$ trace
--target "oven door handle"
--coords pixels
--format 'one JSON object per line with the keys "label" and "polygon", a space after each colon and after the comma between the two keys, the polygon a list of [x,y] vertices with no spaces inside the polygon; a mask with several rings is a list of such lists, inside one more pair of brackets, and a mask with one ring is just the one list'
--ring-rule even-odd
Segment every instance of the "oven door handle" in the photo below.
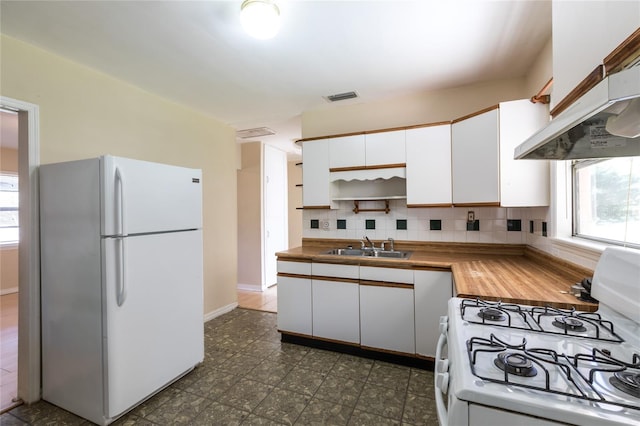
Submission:
{"label": "oven door handle", "polygon": [[[444,401],[444,395],[441,389],[441,383],[439,383],[438,377],[442,374],[447,374],[438,372],[436,368],[434,376],[435,397],[437,416],[440,426],[448,426],[448,413]],[[440,364],[442,351],[447,342],[447,336],[445,333],[441,333],[437,344],[435,362]]]}

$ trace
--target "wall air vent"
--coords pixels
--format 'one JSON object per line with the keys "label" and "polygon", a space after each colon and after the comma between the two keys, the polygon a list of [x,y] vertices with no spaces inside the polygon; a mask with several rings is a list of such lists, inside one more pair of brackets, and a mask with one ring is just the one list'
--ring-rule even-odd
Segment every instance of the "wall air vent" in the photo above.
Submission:
{"label": "wall air vent", "polygon": [[331,102],[341,101],[358,97],[358,94],[354,91],[349,91],[351,92],[347,92],[331,95],[326,96],[325,99]]}
{"label": "wall air vent", "polygon": [[265,127],[259,127],[257,128],[253,128],[249,129],[239,130],[235,133],[237,137],[243,139],[247,139],[260,137],[273,135],[276,133],[272,129]]}

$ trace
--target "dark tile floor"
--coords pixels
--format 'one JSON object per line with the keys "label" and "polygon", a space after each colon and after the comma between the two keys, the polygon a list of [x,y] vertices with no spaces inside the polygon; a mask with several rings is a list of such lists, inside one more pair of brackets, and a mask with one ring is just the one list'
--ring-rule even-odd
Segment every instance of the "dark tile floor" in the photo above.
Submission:
{"label": "dark tile floor", "polygon": [[[242,309],[235,310],[210,321],[205,326],[205,346],[206,354],[204,363],[189,374],[136,408],[115,423],[119,425],[187,424],[192,425],[281,425],[438,425],[433,397],[433,373],[426,371],[373,360],[280,342],[280,334],[276,330],[276,314]],[[0,425],[72,425],[89,424],[85,420],[41,400],[29,406],[20,406],[0,416]]]}

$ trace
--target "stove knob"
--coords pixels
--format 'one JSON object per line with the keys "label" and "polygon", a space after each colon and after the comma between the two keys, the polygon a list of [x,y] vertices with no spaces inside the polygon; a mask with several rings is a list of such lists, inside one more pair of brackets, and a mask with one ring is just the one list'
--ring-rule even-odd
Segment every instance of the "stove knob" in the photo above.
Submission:
{"label": "stove knob", "polygon": [[448,390],[449,378],[449,374],[445,372],[446,373],[438,373],[436,377],[436,386],[442,393],[446,394]]}
{"label": "stove knob", "polygon": [[439,326],[439,330],[440,334],[446,334],[448,329],[448,317],[444,316],[442,316],[440,317]]}
{"label": "stove knob", "polygon": [[436,371],[439,373],[445,373],[449,371],[449,360],[447,359],[442,359],[437,361],[436,366]]}

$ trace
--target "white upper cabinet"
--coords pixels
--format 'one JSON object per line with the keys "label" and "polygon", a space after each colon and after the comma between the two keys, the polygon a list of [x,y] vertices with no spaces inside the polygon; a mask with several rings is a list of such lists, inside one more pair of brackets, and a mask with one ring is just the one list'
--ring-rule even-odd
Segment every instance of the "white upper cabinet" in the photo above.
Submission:
{"label": "white upper cabinet", "polygon": [[405,130],[402,130],[341,137],[337,137],[329,139],[329,147],[330,169],[342,168],[363,167],[397,164],[403,164],[406,162],[405,141]]}
{"label": "white upper cabinet", "polygon": [[427,127],[408,129],[406,133],[406,165],[407,205],[424,206],[451,205],[452,201],[451,170],[451,125],[447,124]]}
{"label": "white upper cabinet", "polygon": [[392,131],[366,134],[365,139],[365,160],[366,166],[373,166],[393,164],[403,164],[406,162],[405,139],[405,130],[400,130],[396,131]]}
{"label": "white upper cabinet", "polygon": [[501,205],[505,207],[522,207],[549,206],[550,175],[549,160],[514,160],[514,151],[517,146],[534,133],[548,123],[548,107],[540,103],[535,104],[526,99],[501,103],[499,111],[500,159],[500,197]]}
{"label": "white upper cabinet", "polygon": [[457,122],[452,125],[452,180],[454,205],[500,205],[506,207],[545,206],[549,205],[549,162],[544,160],[514,160],[514,148],[539,129],[548,123],[548,111],[545,105],[532,103],[527,99],[500,103],[499,107]]}
{"label": "white upper cabinet", "polygon": [[360,167],[365,166],[365,135],[355,135],[353,136],[338,137],[329,139],[329,168]]}
{"label": "white upper cabinet", "polygon": [[640,1],[603,1],[591,2],[554,0],[552,4],[552,12],[553,86],[551,100],[552,108],[560,101],[592,71],[621,43],[635,31],[640,25]]}
{"label": "white upper cabinet", "polygon": [[325,139],[321,140],[311,141],[302,144],[303,167],[303,207],[326,207],[330,206],[330,191],[329,168],[329,141]]}
{"label": "white upper cabinet", "polygon": [[452,177],[453,203],[462,205],[467,204],[498,204],[500,200],[499,193],[499,158],[498,109],[493,109],[481,114],[453,123],[452,128]]}

